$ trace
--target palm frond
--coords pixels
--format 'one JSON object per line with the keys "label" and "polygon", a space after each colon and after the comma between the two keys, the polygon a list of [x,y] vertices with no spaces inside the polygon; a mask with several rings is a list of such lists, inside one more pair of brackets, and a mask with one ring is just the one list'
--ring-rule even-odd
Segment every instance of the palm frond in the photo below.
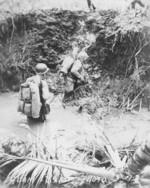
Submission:
{"label": "palm frond", "polygon": [[47,173],[45,177],[45,181],[48,186],[51,181],[52,179],[52,170],[53,172],[52,168],[48,168]]}
{"label": "palm frond", "polygon": [[12,185],[16,183],[20,186],[19,187],[23,186],[24,184],[28,182],[28,186],[31,187],[36,187],[44,183],[48,185],[49,185],[52,183],[52,179],[59,176],[60,178],[60,170],[56,167],[50,166],[45,164],[30,160],[25,160],[11,171],[8,175],[5,181],[8,184],[12,184]]}
{"label": "palm frond", "polygon": [[5,181],[8,184],[13,184],[17,183],[17,184],[21,185],[27,182],[27,176],[36,168],[37,164],[36,162],[30,161],[25,161],[23,162],[13,169],[8,175]]}
{"label": "palm frond", "polygon": [[[47,167],[46,165],[42,164],[38,164],[32,173],[30,178],[29,183],[30,186],[35,185],[35,187],[41,184],[43,180],[44,176],[45,177],[47,170],[47,168],[53,168],[50,166]],[[50,181],[49,183],[51,183]]]}
{"label": "palm frond", "polygon": [[[50,185],[54,178],[57,180],[59,176],[59,180],[60,179],[61,175],[61,170],[56,167],[39,162],[40,160],[41,159],[46,162],[45,158],[43,159],[41,153],[37,155],[35,148],[33,148],[32,153],[32,157],[33,157],[33,153],[35,158],[29,158],[24,158],[24,159],[23,163],[22,160],[20,161],[21,163],[11,170],[7,177],[5,181],[8,184],[13,184],[17,183],[20,187],[21,186],[28,182],[30,188],[31,187],[36,187],[43,183]],[[2,165],[4,166],[8,164],[11,164],[14,160],[15,162],[15,155],[14,157],[10,156],[10,157],[5,158]],[[17,158],[16,157],[16,162],[17,160]],[[18,158],[19,159],[21,159],[22,158]],[[39,158],[39,161],[38,160]]]}
{"label": "palm frond", "polygon": [[[19,188],[27,183],[29,188],[35,187],[36,188],[42,185],[49,186],[53,183],[61,183],[65,181],[69,181],[73,179],[71,176],[74,172],[71,171],[82,172],[85,174],[85,180],[88,173],[93,175],[93,177],[99,176],[101,181],[101,178],[106,176],[111,178],[115,176],[113,172],[109,172],[104,168],[95,169],[97,168],[87,166],[87,165],[94,166],[97,162],[95,156],[96,150],[101,152],[102,148],[98,144],[101,143],[106,144],[106,135],[104,136],[104,132],[97,129],[93,129],[94,126],[90,126],[90,133],[83,132],[76,138],[72,147],[63,153],[64,150],[65,150],[60,143],[57,158],[51,156],[56,156],[51,154],[51,149],[49,146],[51,142],[43,144],[43,139],[39,143],[39,139],[33,140],[30,144],[29,151],[26,156],[19,157],[11,155],[12,154],[2,153],[0,156],[2,159],[1,161],[0,159],[1,165],[10,164],[15,161],[17,164],[9,173],[7,177],[5,182],[8,184],[18,184]],[[77,146],[81,145],[81,141],[83,140],[82,147],[86,146],[86,150],[82,152],[77,150]],[[70,174],[65,174],[63,169],[68,169]],[[55,160],[58,159],[65,159],[65,161]],[[73,162],[66,162],[67,159]],[[90,136],[92,131],[92,139]],[[99,136],[98,132],[102,132]],[[89,155],[90,152],[93,155]],[[93,181],[93,178],[90,180]],[[79,142],[75,141],[79,140]],[[62,158],[61,157],[63,152]],[[108,145],[108,139],[107,142]]]}

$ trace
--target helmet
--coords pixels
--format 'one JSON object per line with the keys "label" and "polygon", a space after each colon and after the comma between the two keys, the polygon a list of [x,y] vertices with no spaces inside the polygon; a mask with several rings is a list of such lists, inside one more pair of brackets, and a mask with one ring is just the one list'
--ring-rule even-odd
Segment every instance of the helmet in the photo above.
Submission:
{"label": "helmet", "polygon": [[45,74],[49,69],[46,64],[42,63],[38,63],[35,68],[36,72],[36,73],[41,74]]}

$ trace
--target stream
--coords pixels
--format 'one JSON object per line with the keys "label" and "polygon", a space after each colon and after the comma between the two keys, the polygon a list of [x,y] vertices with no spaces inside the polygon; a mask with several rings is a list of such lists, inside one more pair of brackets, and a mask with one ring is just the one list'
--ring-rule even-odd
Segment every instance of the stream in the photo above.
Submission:
{"label": "stream", "polygon": [[[106,117],[98,123],[93,124],[93,120],[91,120],[90,116],[86,114],[82,114],[77,113],[77,109],[74,107],[70,107],[62,108],[61,100],[58,96],[51,105],[51,112],[46,123],[44,124],[40,123],[32,124],[28,124],[27,120],[25,116],[17,112],[17,108],[18,94],[16,93],[2,93],[0,96],[0,121],[1,119],[0,128],[0,138],[2,139],[9,136],[15,136],[19,137],[23,139],[28,139],[27,135],[32,131],[35,134],[42,131],[44,126],[44,131],[45,137],[48,136],[48,137],[52,134],[56,134],[56,132],[65,136],[61,137],[59,142],[62,143],[63,141],[63,146],[67,147],[72,144],[76,138],[76,134],[77,135],[83,132],[89,132],[89,135],[95,134],[93,130],[94,130],[94,126],[101,126],[105,132],[107,136],[111,142],[115,147],[122,147],[130,144],[133,140],[139,143],[143,141],[149,134],[150,130],[150,113],[145,108],[140,111],[135,111],[132,113],[120,113],[116,112]],[[0,187],[3,188],[1,183]],[[76,133],[73,135],[72,133]]]}
{"label": "stream", "polygon": [[[93,126],[93,121],[88,114],[82,113],[79,114],[76,107],[69,107],[63,108],[61,103],[61,99],[57,96],[51,105],[51,111],[47,118],[45,129],[47,134],[57,131],[69,131],[78,133],[79,132],[83,132],[87,131],[88,133],[92,128],[94,131],[94,126],[98,126],[102,128],[105,132],[114,146],[119,147],[127,144],[131,142],[134,137],[136,137],[136,142],[140,142],[149,134],[150,130],[150,112],[143,108],[140,112],[136,111],[124,113],[119,112],[119,110],[113,112],[112,114],[108,115],[98,122],[94,122]],[[35,124],[27,122],[27,117],[17,112],[18,93],[2,93],[0,96],[0,121],[1,119],[0,128],[0,136],[5,136],[16,135],[24,139],[29,132],[25,125],[29,125],[30,129],[35,133],[43,128],[43,123],[37,123]]]}

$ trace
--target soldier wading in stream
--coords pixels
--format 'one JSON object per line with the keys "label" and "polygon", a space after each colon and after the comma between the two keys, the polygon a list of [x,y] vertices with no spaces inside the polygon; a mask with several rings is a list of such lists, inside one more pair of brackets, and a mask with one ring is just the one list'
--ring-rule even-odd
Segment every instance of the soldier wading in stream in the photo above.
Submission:
{"label": "soldier wading in stream", "polygon": [[48,85],[46,81],[46,73],[47,73],[49,69],[46,64],[42,63],[38,63],[35,68],[36,73],[37,74],[33,76],[28,78],[25,83],[21,84],[19,95],[19,98],[18,111],[23,113],[24,114],[28,117],[28,120],[35,120],[43,122],[46,120],[46,116],[50,111],[50,104],[51,94],[49,91]]}
{"label": "soldier wading in stream", "polygon": [[81,85],[85,84],[87,81],[86,75],[83,66],[83,61],[85,61],[86,60],[88,56],[86,52],[83,50],[82,49],[79,53],[79,49],[76,44],[77,43],[75,43],[71,52],[64,58],[60,72],[60,80],[61,78],[64,82],[64,94],[63,101],[61,102],[66,102],[69,97],[73,95],[74,91]]}

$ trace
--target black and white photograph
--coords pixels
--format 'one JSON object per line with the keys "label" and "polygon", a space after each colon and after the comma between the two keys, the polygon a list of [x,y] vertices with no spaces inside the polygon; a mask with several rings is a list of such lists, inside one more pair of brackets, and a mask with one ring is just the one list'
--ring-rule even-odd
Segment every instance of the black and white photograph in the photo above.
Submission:
{"label": "black and white photograph", "polygon": [[0,188],[150,188],[150,0],[0,0]]}

